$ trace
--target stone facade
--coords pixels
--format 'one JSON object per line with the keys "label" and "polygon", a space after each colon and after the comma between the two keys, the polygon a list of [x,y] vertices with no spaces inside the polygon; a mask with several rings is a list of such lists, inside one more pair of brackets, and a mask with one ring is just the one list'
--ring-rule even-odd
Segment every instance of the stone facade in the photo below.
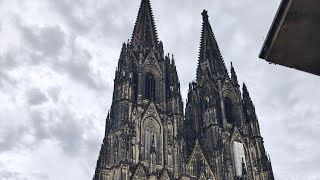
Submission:
{"label": "stone facade", "polygon": [[162,42],[158,38],[149,0],[142,0],[131,41],[123,44],[115,75],[113,96],[111,108],[106,120],[105,134],[95,171],[93,180],[170,180],[174,179],[189,180],[197,179],[216,180],[246,179],[251,180],[270,180],[274,179],[270,160],[265,151],[254,106],[245,85],[244,85],[241,93],[234,67],[231,64],[231,76],[229,76],[210,25],[206,10],[202,12],[203,22],[196,81],[189,84],[189,92],[184,114],[179,81],[176,69],[174,57],[164,54]]}

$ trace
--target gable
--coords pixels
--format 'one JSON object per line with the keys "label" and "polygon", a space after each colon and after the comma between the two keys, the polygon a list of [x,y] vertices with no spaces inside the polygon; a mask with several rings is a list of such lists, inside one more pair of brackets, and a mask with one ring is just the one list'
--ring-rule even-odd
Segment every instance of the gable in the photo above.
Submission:
{"label": "gable", "polygon": [[152,71],[155,75],[160,76],[162,76],[161,69],[157,59],[153,51],[150,51],[150,52],[146,58],[142,66],[142,70],[143,68],[145,72],[150,71]]}
{"label": "gable", "polygon": [[[207,161],[207,160],[202,151],[198,140],[196,140],[196,144],[193,150],[189,160],[187,164],[187,174],[190,176],[195,177],[199,177],[201,180],[201,177],[205,177],[205,179],[209,178],[210,177],[211,179],[215,179],[214,175]],[[199,165],[199,164],[203,167],[202,170],[203,168],[202,172],[197,172],[193,169],[200,169],[195,166]]]}
{"label": "gable", "polygon": [[164,170],[162,173],[162,174],[160,179],[163,180],[170,180],[170,178],[167,171],[168,170]]}
{"label": "gable", "polygon": [[137,169],[135,173],[134,174],[133,178],[131,179],[136,180],[147,180],[145,171],[144,170],[142,165],[140,165]]}
{"label": "gable", "polygon": [[160,120],[160,116],[159,115],[156,107],[154,103],[155,102],[150,102],[149,106],[145,112],[143,113],[142,118],[143,119],[150,117],[152,117],[158,120]]}
{"label": "gable", "polygon": [[231,140],[230,138],[231,142],[236,141],[238,141],[244,144],[243,139],[243,137],[237,127],[235,126],[233,129],[232,135],[231,136]]}
{"label": "gable", "polygon": [[236,100],[238,102],[240,100],[237,94],[236,93],[234,88],[229,77],[226,77],[226,78],[222,86],[223,97],[226,97],[227,96],[231,98],[232,99]]}

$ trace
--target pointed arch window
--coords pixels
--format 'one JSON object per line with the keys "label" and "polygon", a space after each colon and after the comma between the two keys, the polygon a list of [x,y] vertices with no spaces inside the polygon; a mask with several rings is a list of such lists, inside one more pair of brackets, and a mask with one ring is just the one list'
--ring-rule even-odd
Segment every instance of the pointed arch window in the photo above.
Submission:
{"label": "pointed arch window", "polygon": [[245,169],[246,164],[245,157],[245,151],[244,146],[241,142],[235,141],[233,143],[233,149],[234,163],[236,172],[236,176],[238,177],[242,177],[246,172],[246,167]]}
{"label": "pointed arch window", "polygon": [[146,74],[145,81],[145,98],[151,100],[155,100],[156,86],[156,81],[154,75],[150,72]]}
{"label": "pointed arch window", "polygon": [[151,155],[150,157],[151,153],[152,145],[155,144],[156,144],[157,139],[155,138],[156,136],[156,134],[153,129],[149,128],[151,129],[146,129],[145,132],[145,159],[147,160],[151,160]]}
{"label": "pointed arch window", "polygon": [[234,107],[232,102],[230,98],[228,97],[226,97],[224,101],[225,108],[225,112],[226,118],[228,123],[233,123],[235,122],[234,111]]}
{"label": "pointed arch window", "polygon": [[152,148],[154,148],[156,152],[157,158],[157,162],[161,161],[160,160],[160,156],[159,151],[161,138],[160,140],[160,129],[159,124],[152,120],[147,120],[147,121],[144,126],[144,151],[144,156],[146,160],[151,160],[151,154]]}
{"label": "pointed arch window", "polygon": [[217,122],[220,126],[222,123],[222,119],[221,110],[221,106],[220,97],[219,99],[216,95],[215,100],[215,104],[214,113],[216,120],[217,118]]}
{"label": "pointed arch window", "polygon": [[133,73],[133,86],[134,92],[133,90],[134,94],[134,98],[133,96],[135,102],[136,100],[137,102],[138,90],[138,74],[137,73]]}

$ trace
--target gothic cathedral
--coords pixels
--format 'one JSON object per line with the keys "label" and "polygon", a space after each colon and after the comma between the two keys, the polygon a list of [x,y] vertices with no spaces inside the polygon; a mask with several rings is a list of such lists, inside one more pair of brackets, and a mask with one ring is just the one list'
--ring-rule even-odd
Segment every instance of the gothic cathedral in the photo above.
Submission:
{"label": "gothic cathedral", "polygon": [[215,39],[206,10],[202,12],[203,22],[196,80],[189,84],[188,98],[186,103],[185,112],[181,96],[179,79],[177,73],[174,57],[164,54],[163,43],[159,41],[149,0],[142,0],[134,28],[131,42],[123,44],[117,68],[115,74],[113,98],[111,108],[106,120],[105,135],[101,148],[93,180],[199,180],[274,180],[270,158],[265,151],[254,106],[247,89],[244,83],[241,91],[234,68],[231,63],[231,77],[229,75]]}

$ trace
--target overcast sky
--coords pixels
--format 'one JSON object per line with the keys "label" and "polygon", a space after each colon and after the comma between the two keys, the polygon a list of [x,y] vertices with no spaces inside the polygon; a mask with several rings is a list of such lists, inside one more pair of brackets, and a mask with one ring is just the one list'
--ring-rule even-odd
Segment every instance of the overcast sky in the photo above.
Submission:
{"label": "overcast sky", "polygon": [[[105,120],[111,101],[114,73],[122,45],[131,37],[139,6],[141,0],[0,0],[0,179],[9,180],[70,180],[74,179],[85,180],[92,178],[101,143],[104,135]],[[281,0],[151,0],[159,37],[164,43],[165,52],[174,54],[181,85],[183,98],[186,99],[188,83],[195,79],[196,66],[199,48],[202,19],[201,13],[204,8],[208,10],[209,19],[228,68],[233,61],[240,83],[245,82],[255,104],[266,149],[271,157],[274,173],[277,180],[320,180],[320,147],[319,143],[320,129],[320,108],[319,101],[320,77],[277,65],[270,64],[258,58],[259,53]]]}

